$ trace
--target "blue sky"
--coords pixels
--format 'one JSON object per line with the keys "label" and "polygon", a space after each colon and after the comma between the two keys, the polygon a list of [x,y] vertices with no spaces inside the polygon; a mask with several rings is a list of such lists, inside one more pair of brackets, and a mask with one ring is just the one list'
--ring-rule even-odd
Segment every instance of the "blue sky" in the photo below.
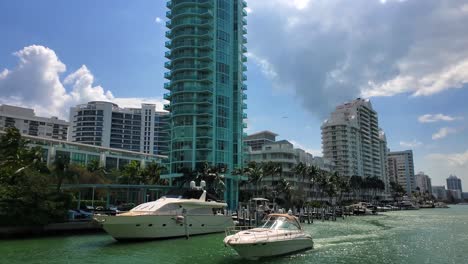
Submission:
{"label": "blue sky", "polygon": [[[465,31],[468,20],[468,6],[464,1],[414,0],[358,0],[354,1],[326,0],[253,0],[249,2],[248,31],[249,47],[248,78],[248,132],[271,130],[314,154],[321,153],[320,125],[337,104],[361,96],[369,97],[379,116],[380,126],[386,131],[389,147],[393,150],[413,149],[415,156],[415,170],[428,173],[437,185],[445,184],[444,180],[451,172],[464,180],[464,189],[468,191],[468,105],[468,36]],[[5,0],[0,2],[0,103],[16,104],[34,108],[38,114],[66,117],[69,106],[91,100],[112,100],[123,106],[138,106],[142,101],[162,104],[165,42],[165,0],[124,1],[120,0],[93,1],[89,0],[73,1],[44,0],[40,1]]]}

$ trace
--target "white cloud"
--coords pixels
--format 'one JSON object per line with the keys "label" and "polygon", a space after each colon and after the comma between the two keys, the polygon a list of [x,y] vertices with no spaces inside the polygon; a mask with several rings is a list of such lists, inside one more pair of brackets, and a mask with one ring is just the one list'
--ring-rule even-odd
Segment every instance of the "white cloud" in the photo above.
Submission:
{"label": "white cloud", "polygon": [[448,121],[446,122],[454,121],[462,118],[457,117],[453,117],[448,115],[440,114],[426,114],[418,117],[418,121],[421,123],[431,123],[441,121]]}
{"label": "white cloud", "polygon": [[155,23],[160,24],[163,22],[162,18],[158,17],[155,18]]}
{"label": "white cloud", "polygon": [[[99,85],[94,85],[94,77],[88,68],[84,65],[61,80],[61,75],[66,72],[66,65],[60,61],[57,55],[52,49],[38,45],[31,45],[13,54],[18,58],[18,64],[15,68],[10,70],[6,69],[0,73],[0,104],[8,104],[31,108],[35,109],[36,113],[43,116],[57,116],[61,118],[67,119],[70,106],[95,100],[120,102],[119,106],[124,107],[128,107],[127,103],[135,106],[138,101],[143,102],[148,99],[140,98],[116,98],[110,91],[105,89]],[[163,100],[159,99],[149,100],[155,103],[162,109]]]}
{"label": "white cloud", "polygon": [[422,145],[423,145],[423,143],[419,141],[415,140],[411,140],[413,141],[400,141],[400,146],[407,148],[416,148]]}
{"label": "white cloud", "polygon": [[362,95],[366,97],[377,96],[391,96],[405,92],[410,92],[414,96],[428,96],[450,89],[457,89],[461,88],[468,83],[468,57],[453,65],[448,65],[447,67],[435,70],[435,71],[417,74],[412,72],[414,69],[410,68],[405,70],[403,65],[399,66],[402,73],[387,81],[376,83],[371,82],[368,88],[363,89]]}
{"label": "white cloud", "polygon": [[460,89],[468,85],[468,36],[465,32],[468,19],[465,10],[466,1],[460,0],[420,1],[386,0],[356,0],[350,1],[330,0],[297,1],[289,0],[249,0],[249,5],[256,13],[249,17],[249,51],[256,56],[250,61],[263,65],[262,72],[269,77],[273,87],[286,87],[293,90],[305,108],[322,119],[338,104],[351,98],[360,97],[391,96],[399,94],[411,94],[415,96],[426,96],[440,93],[449,89]]}
{"label": "white cloud", "polygon": [[269,61],[263,58],[261,58],[254,54],[250,52],[246,54],[248,58],[250,58],[260,69],[265,76],[271,79],[275,78],[278,75],[273,66]]}
{"label": "white cloud", "polygon": [[468,150],[462,153],[458,153],[442,154],[438,153],[430,154],[427,156],[429,159],[442,161],[443,162],[448,162],[450,165],[455,166],[467,166],[468,164]]}
{"label": "white cloud", "polygon": [[432,139],[435,140],[441,139],[446,137],[450,134],[453,134],[457,132],[457,130],[453,128],[447,127],[442,127],[444,128],[440,128],[438,132],[437,132],[432,135]]}

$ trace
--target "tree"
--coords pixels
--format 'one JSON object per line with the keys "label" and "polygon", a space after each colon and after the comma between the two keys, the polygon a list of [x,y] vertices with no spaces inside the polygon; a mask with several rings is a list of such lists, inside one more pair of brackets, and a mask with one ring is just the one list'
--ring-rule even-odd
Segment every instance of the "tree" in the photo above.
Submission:
{"label": "tree", "polygon": [[354,198],[357,199],[361,195],[361,191],[363,187],[363,181],[362,177],[354,175],[355,176],[351,176],[350,181],[350,187],[354,194]]}
{"label": "tree", "polygon": [[76,174],[71,170],[69,170],[70,165],[70,161],[68,157],[59,155],[57,156],[56,156],[51,170],[56,180],[56,185],[57,191],[60,191],[62,185],[64,181],[69,181],[76,182]]}
{"label": "tree", "polygon": [[29,148],[26,140],[22,139],[19,131],[15,128],[8,128],[5,135],[0,136],[0,225],[41,225],[56,221],[63,220],[71,203],[71,198],[69,195],[55,191],[48,186],[52,183],[50,176],[46,175],[48,169],[42,159],[42,152],[41,148]]}
{"label": "tree", "polygon": [[163,179],[160,178],[161,174],[163,174],[166,169],[166,168],[157,163],[153,162],[146,164],[146,166],[141,173],[142,175],[142,179],[145,184],[156,185],[167,185],[167,181]]}
{"label": "tree", "polygon": [[262,165],[255,162],[250,162],[247,167],[245,171],[245,173],[248,177],[248,182],[253,184],[255,189],[255,194],[258,195],[258,186],[259,184],[262,180],[265,175],[264,172],[263,167]]}
{"label": "tree", "polygon": [[406,192],[404,188],[399,184],[395,182],[390,182],[390,185],[393,198],[396,200],[399,198],[401,198]]}
{"label": "tree", "polygon": [[119,184],[140,184],[144,182],[142,182],[141,171],[141,166],[139,162],[134,160],[129,163],[123,167],[122,174],[118,179]]}
{"label": "tree", "polygon": [[207,186],[207,190],[211,191],[210,192],[214,193],[219,197],[223,197],[223,194],[226,188],[225,186],[224,179],[224,175],[225,171],[224,167],[218,167],[210,166],[206,161],[197,173],[197,179],[206,181]]}

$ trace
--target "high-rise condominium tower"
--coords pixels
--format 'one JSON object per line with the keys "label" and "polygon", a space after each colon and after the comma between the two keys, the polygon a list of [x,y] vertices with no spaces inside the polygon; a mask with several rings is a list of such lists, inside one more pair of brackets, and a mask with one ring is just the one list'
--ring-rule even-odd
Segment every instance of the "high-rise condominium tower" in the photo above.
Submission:
{"label": "high-rise condominium tower", "polygon": [[385,163],[386,149],[386,140],[383,131],[379,130],[377,113],[373,109],[369,99],[357,99],[338,106],[329,119],[324,122],[322,126],[322,143],[324,158],[331,160],[336,164],[337,171],[340,175],[347,176],[377,177],[387,184]]}
{"label": "high-rise condominium tower", "polygon": [[[183,168],[195,169],[207,162],[211,165],[227,168],[227,187],[229,191],[229,171],[243,165],[243,119],[247,117],[242,111],[247,108],[245,102],[246,96],[243,92],[247,88],[243,83],[247,78],[244,73],[247,69],[243,63],[248,59],[244,54],[247,50],[244,45],[247,41],[244,36],[247,32],[245,27],[246,23],[246,2],[239,0],[174,0],[167,2],[168,11],[166,16],[170,19],[166,24],[169,29],[166,33],[167,38],[166,47],[171,50],[166,52],[166,57],[170,60],[164,65],[169,71],[164,75],[169,81],[163,86],[170,92],[165,94],[164,98],[171,102],[164,107],[171,113],[170,120],[171,127],[170,166],[171,173],[178,173]],[[225,197],[228,201],[232,198],[234,197]]]}
{"label": "high-rise condominium tower", "polygon": [[416,186],[414,170],[413,154],[412,150],[407,150],[405,151],[397,151],[388,153],[388,166],[389,178],[391,182],[395,182],[402,186],[406,191],[407,195],[412,195],[412,192],[416,190]]}

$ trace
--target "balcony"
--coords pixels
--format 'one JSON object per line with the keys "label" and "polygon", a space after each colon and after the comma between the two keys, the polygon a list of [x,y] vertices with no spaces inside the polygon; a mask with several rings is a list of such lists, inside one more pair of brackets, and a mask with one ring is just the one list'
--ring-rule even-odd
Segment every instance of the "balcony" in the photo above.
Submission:
{"label": "balcony", "polygon": [[170,29],[172,26],[172,25],[171,21],[166,21],[166,27]]}
{"label": "balcony", "polygon": [[171,75],[172,77],[171,72],[167,72],[165,73],[164,74],[164,78],[169,79],[171,79]]}
{"label": "balcony", "polygon": [[247,7],[247,2],[244,0],[242,0],[242,7],[245,8]]}
{"label": "balcony", "polygon": [[245,81],[247,80],[247,75],[246,74],[242,74],[242,80]]}
{"label": "balcony", "polygon": [[247,66],[246,65],[242,65],[242,71],[247,71]]}
{"label": "balcony", "polygon": [[244,18],[242,18],[242,23],[244,26],[247,25],[247,20]]}
{"label": "balcony", "polygon": [[164,104],[163,109],[169,111],[170,109],[170,104]]}
{"label": "balcony", "polygon": [[247,49],[243,44],[242,47],[242,51],[243,53],[247,53],[248,50]]}
{"label": "balcony", "polygon": [[246,91],[247,89],[247,85],[246,84],[242,84],[241,89],[241,90]]}
{"label": "balcony", "polygon": [[247,109],[247,104],[245,103],[242,104],[242,109]]}
{"label": "balcony", "polygon": [[247,62],[247,57],[244,55],[241,56],[241,61],[243,62]]}
{"label": "balcony", "polygon": [[166,17],[170,19],[171,19],[172,15],[172,12],[171,11],[167,11],[166,13]]}
{"label": "balcony", "polygon": [[165,47],[169,49],[170,49],[172,45],[172,41],[166,41],[165,43]]}
{"label": "balcony", "polygon": [[168,38],[170,38],[172,34],[172,31],[170,30],[165,32],[165,36]]}
{"label": "balcony", "polygon": [[167,9],[168,8],[172,8],[172,1],[168,1],[166,4]]}
{"label": "balcony", "polygon": [[248,34],[246,27],[242,27],[242,32],[244,35]]}
{"label": "balcony", "polygon": [[248,14],[245,9],[242,9],[242,14],[245,18]]}
{"label": "balcony", "polygon": [[242,113],[242,117],[243,119],[247,119],[248,118],[247,113]]}
{"label": "balcony", "polygon": [[245,100],[247,100],[247,94],[243,93],[242,95],[242,99]]}
{"label": "balcony", "polygon": [[165,93],[164,95],[163,93],[163,98],[166,100],[170,100],[171,98],[171,94],[169,93]]}
{"label": "balcony", "polygon": [[247,123],[242,123],[242,126],[244,129],[247,128]]}
{"label": "balcony", "polygon": [[171,82],[168,82],[164,83],[164,89],[170,90],[170,89],[172,85],[172,83]]}
{"label": "balcony", "polygon": [[167,69],[171,69],[172,67],[172,62],[169,61],[164,63],[164,67]]}

